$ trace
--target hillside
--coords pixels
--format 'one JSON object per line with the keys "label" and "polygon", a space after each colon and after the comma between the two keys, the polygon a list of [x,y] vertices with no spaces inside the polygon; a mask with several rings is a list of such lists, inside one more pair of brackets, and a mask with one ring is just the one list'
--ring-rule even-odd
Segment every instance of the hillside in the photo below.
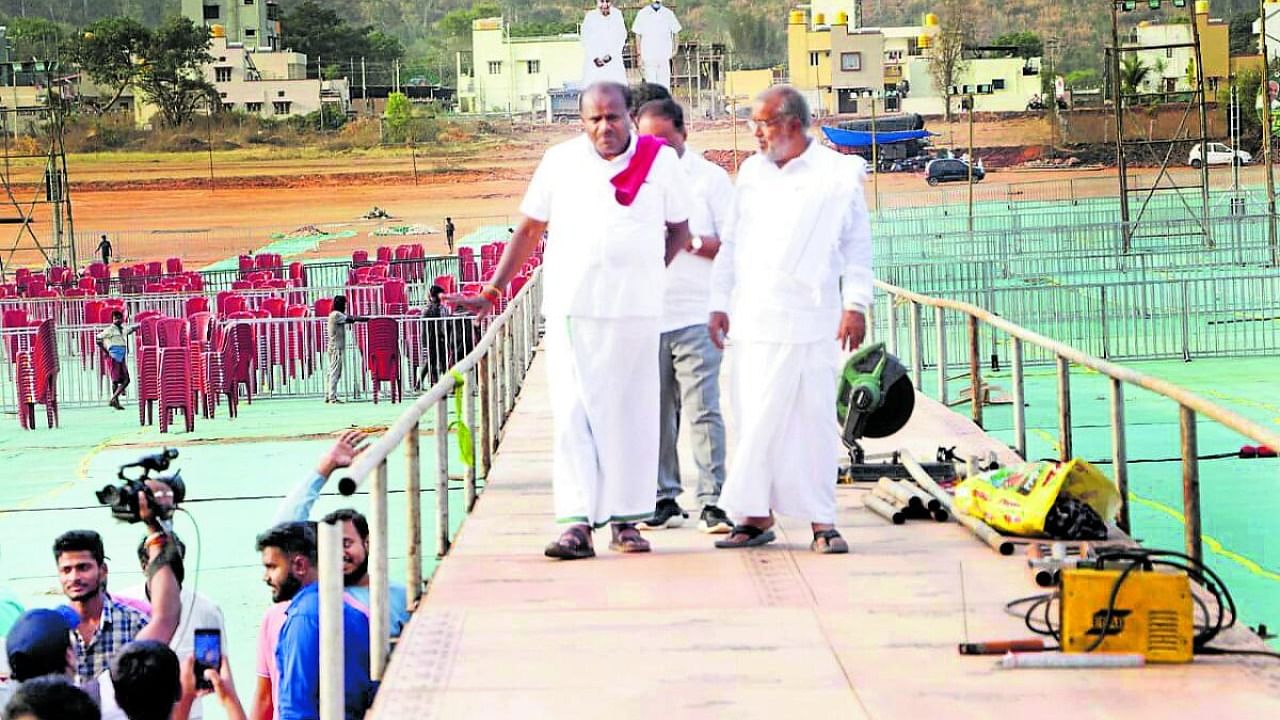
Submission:
{"label": "hillside", "polygon": [[[399,38],[408,50],[409,59],[414,60],[436,55],[451,58],[436,24],[451,11],[464,11],[480,5],[498,9],[514,23],[576,22],[589,0],[321,0],[355,25],[370,25]],[[1061,42],[1060,70],[1084,68],[1101,69],[1104,46],[1110,31],[1109,0],[1066,2],[1059,0],[971,0],[968,4],[975,40],[982,43],[1008,31],[1032,30],[1044,37],[1056,36]],[[673,0],[684,26],[696,37],[732,43],[740,65],[759,66],[782,62],[785,54],[785,13],[797,0]],[[23,14],[43,17],[74,26],[112,15],[129,15],[149,24],[158,23],[165,15],[177,12],[179,0],[0,0],[0,17],[13,18]],[[913,25],[937,3],[930,0],[865,0],[864,8],[866,25]],[[1239,13],[1257,13],[1254,0],[1214,0],[1211,15],[1225,19]],[[301,0],[278,0],[284,9]],[[1142,12],[1130,14],[1132,23],[1146,16]]]}

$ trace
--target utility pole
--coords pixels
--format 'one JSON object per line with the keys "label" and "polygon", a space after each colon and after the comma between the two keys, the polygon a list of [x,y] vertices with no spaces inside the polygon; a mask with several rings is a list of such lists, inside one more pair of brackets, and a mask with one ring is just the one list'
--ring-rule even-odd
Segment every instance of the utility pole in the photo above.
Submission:
{"label": "utility pole", "polygon": [[967,196],[968,216],[967,224],[968,232],[971,238],[974,231],[974,184],[973,171],[976,160],[974,153],[974,114],[976,109],[974,97],[971,93],[966,95],[966,100],[968,104],[968,161],[967,168],[968,192]]}
{"label": "utility pole", "polygon": [[1264,110],[1262,124],[1264,174],[1267,198],[1267,234],[1271,266],[1280,266],[1280,249],[1277,245],[1276,204],[1273,165],[1272,95],[1270,89],[1271,75],[1267,41],[1268,35],[1267,13],[1264,0],[1259,0],[1259,11],[1261,27],[1259,48],[1262,56],[1262,64],[1263,76],[1262,80],[1263,106]]}

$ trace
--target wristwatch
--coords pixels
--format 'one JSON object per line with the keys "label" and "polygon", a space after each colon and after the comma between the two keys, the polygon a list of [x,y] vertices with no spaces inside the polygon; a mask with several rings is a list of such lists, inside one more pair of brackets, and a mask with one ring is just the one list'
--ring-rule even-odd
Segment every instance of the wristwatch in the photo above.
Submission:
{"label": "wristwatch", "polygon": [[690,251],[695,254],[701,251],[704,245],[704,243],[701,237],[694,235],[691,240],[690,245]]}

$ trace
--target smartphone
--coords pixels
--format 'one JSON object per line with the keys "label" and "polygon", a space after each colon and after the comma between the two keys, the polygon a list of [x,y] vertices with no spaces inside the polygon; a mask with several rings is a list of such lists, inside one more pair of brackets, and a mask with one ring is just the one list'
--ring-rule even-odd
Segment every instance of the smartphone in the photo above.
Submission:
{"label": "smartphone", "polygon": [[222,659],[221,630],[215,629],[196,629],[194,633],[194,654],[195,658],[194,669],[197,689],[212,689],[212,685],[205,677],[205,669],[213,669],[216,673],[220,670]]}

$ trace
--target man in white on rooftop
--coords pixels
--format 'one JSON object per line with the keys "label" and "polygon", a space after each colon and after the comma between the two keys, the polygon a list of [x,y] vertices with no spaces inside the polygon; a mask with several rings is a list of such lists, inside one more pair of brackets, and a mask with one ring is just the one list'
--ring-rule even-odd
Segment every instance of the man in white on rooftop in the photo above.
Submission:
{"label": "man in white on rooftop", "polygon": [[802,94],[788,86],[777,86],[764,92],[754,103],[749,124],[762,151],[744,162],[737,180],[735,201],[713,270],[709,331],[717,345],[732,338],[734,404],[738,436],[719,503],[737,523],[719,548],[759,546],[773,540],[774,512],[810,521],[813,533],[812,550],[821,553],[847,553],[848,545],[835,528],[838,438],[835,409],[840,350],[852,351],[865,339],[865,314],[872,300],[870,223],[863,191],[865,162],[822,146],[809,135],[810,114]]}
{"label": "man in white on rooftop", "polygon": [[676,47],[675,38],[683,28],[671,10],[663,6],[663,0],[652,0],[649,4],[639,10],[633,22],[632,30],[638,37],[637,50],[645,81],[657,84],[670,89],[671,79],[671,61]]}
{"label": "man in white on rooftop", "polygon": [[627,30],[621,11],[613,9],[611,0],[598,0],[596,8],[587,12],[582,23],[581,37],[584,53],[583,85],[588,86],[597,82],[627,83],[626,73],[623,61],[623,51],[627,38]]}
{"label": "man in white on rooftop", "polygon": [[503,292],[548,230],[543,266],[543,313],[546,318],[544,343],[553,418],[553,486],[557,522],[566,528],[544,551],[549,558],[575,559],[595,556],[591,531],[612,524],[611,550],[643,553],[650,549],[634,524],[651,515],[657,471],[659,416],[658,353],[665,266],[689,241],[686,181],[675,152],[656,139],[636,136],[628,112],[630,93],[625,85],[601,82],[586,89],[580,102],[584,134],[548,149],[535,172],[520,208],[523,216],[489,282],[478,297],[453,296],[448,300],[483,316],[502,300]]}

